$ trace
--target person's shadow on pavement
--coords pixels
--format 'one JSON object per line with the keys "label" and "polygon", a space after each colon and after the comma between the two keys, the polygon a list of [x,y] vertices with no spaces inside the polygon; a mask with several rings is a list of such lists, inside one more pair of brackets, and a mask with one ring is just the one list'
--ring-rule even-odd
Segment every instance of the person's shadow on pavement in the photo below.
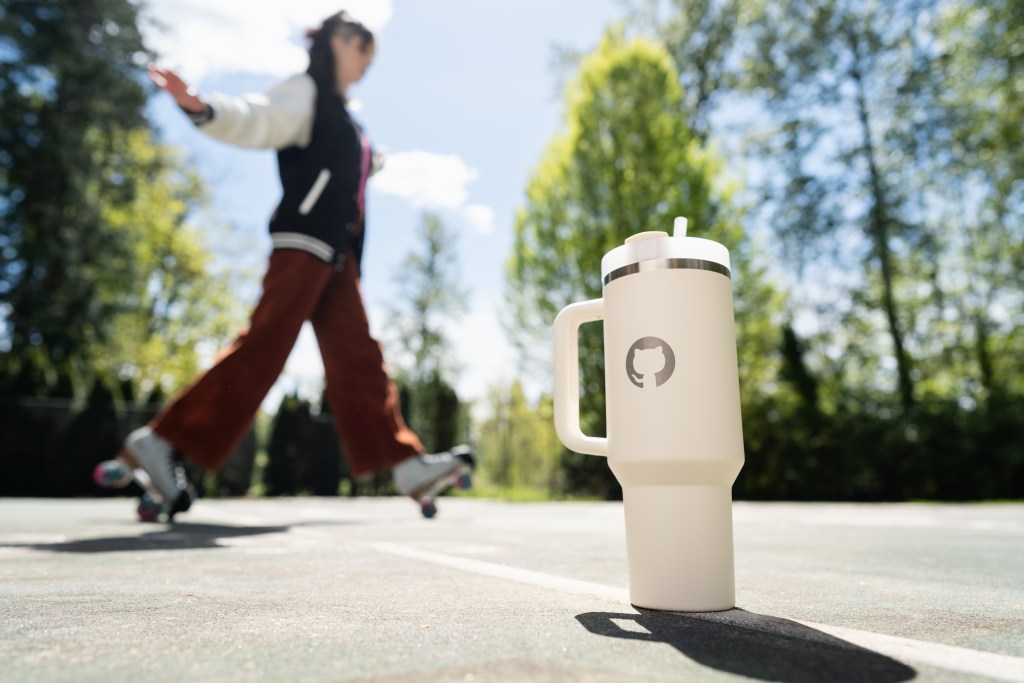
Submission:
{"label": "person's shadow on pavement", "polygon": [[52,543],[34,544],[2,544],[2,547],[28,547],[41,551],[68,553],[89,553],[122,552],[157,550],[177,550],[222,548],[221,539],[283,533],[288,531],[289,526],[270,526],[240,527],[215,524],[204,524],[175,522],[175,523],[151,532],[131,536],[94,538]]}
{"label": "person's shadow on pavement", "polygon": [[718,670],[762,680],[789,683],[819,683],[824,680],[839,683],[894,683],[914,679],[916,670],[891,658],[789,620],[734,610],[729,612],[742,618],[743,626],[691,616],[681,613],[651,611],[637,608],[638,614],[594,612],[577,615],[576,619],[591,633],[602,636],[671,645],[693,661]]}

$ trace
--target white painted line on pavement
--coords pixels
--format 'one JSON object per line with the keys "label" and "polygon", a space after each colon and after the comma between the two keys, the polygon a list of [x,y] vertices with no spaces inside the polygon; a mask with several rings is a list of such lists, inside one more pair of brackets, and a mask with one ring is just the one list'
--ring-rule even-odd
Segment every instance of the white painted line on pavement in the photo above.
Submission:
{"label": "white painted line on pavement", "polygon": [[[732,610],[727,612],[686,614],[694,618],[791,637],[808,637],[784,626],[788,620],[855,645],[905,662],[910,661],[949,670],[1015,683],[1024,683],[1024,658],[985,652],[959,647],[782,617],[773,618],[741,610]],[[481,575],[571,594],[582,595],[629,604],[628,590],[479,560],[434,552],[394,543],[344,540],[333,534],[316,529],[294,527],[291,532],[366,548],[383,553],[426,562]],[[266,521],[256,517],[203,508],[203,513],[210,513],[233,522],[258,526]]]}
{"label": "white painted line on pavement", "polygon": [[1024,658],[979,651],[961,647],[934,643],[805,621],[793,620],[869,650],[890,656],[901,661],[912,661],[954,671],[1017,683],[1024,682]]}
{"label": "white painted line on pavement", "polygon": [[421,550],[398,544],[378,542],[359,544],[381,552],[424,561],[482,575],[511,581],[537,587],[553,589],[561,592],[599,597],[616,602],[628,602],[628,590],[589,582],[467,558]]}
{"label": "white painted line on pavement", "polygon": [[[852,644],[901,661],[910,661],[969,674],[984,676],[1013,683],[1024,683],[1024,658],[985,652],[959,647],[794,619],[787,620],[830,635]],[[359,545],[384,553],[423,561],[486,576],[567,593],[591,596],[629,604],[628,590],[473,559],[443,554],[391,543],[360,543]],[[729,612],[686,614],[694,618],[762,631],[776,632],[793,637],[794,632],[780,629],[776,620],[740,610],[733,610]]]}

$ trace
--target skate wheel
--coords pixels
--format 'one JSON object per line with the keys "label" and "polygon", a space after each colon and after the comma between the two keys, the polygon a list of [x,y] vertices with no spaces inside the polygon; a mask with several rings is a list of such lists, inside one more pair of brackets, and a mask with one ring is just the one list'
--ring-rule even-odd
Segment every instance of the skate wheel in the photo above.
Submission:
{"label": "skate wheel", "polygon": [[467,490],[472,488],[472,476],[468,473],[464,473],[459,476],[456,480],[455,485],[457,489]]}
{"label": "skate wheel", "polygon": [[424,517],[430,519],[434,517],[437,512],[437,508],[435,502],[431,500],[421,501],[421,512]]}
{"label": "skate wheel", "polygon": [[171,504],[167,510],[169,521],[173,522],[174,516],[180,512],[185,512],[189,510],[192,504],[198,497],[196,489],[189,483],[185,488],[181,489],[179,494],[175,501]]}
{"label": "skate wheel", "polygon": [[93,478],[95,483],[100,486],[106,488],[121,488],[126,486],[131,482],[132,476],[131,470],[123,463],[117,460],[108,460],[97,464],[93,471]]}
{"label": "skate wheel", "polygon": [[154,522],[158,520],[163,511],[163,505],[156,501],[147,491],[141,498],[137,510],[137,514],[140,521],[147,522]]}

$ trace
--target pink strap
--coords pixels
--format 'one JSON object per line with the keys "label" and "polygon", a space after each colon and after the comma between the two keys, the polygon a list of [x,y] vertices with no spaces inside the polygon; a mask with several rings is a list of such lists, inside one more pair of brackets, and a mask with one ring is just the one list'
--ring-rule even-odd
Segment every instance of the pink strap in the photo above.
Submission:
{"label": "pink strap", "polygon": [[360,130],[359,135],[361,143],[361,162],[360,166],[361,174],[357,199],[359,209],[361,215],[365,215],[365,199],[366,185],[370,174],[371,156],[371,149],[369,141],[365,135]]}

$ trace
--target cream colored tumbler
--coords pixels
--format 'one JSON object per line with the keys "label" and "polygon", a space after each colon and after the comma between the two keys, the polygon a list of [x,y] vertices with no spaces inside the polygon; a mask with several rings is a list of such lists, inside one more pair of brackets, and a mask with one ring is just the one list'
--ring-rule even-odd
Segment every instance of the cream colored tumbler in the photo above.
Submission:
{"label": "cream colored tumbler", "polygon": [[[608,456],[609,466],[623,488],[631,604],[649,609],[696,612],[730,610],[735,604],[731,487],[744,461],[729,251],[718,242],[685,236],[686,219],[676,219],[675,235],[652,231],[632,236],[602,258],[603,298],[570,305],[561,311],[554,322],[555,426],[562,443],[576,452]],[[604,319],[605,384],[608,438],[583,435],[579,422],[578,328],[582,323]]]}

